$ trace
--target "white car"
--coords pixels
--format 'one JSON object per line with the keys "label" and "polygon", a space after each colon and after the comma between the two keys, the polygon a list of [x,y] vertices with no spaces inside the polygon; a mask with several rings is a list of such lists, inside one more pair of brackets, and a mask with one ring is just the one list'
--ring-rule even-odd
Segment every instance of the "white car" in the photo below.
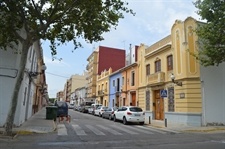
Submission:
{"label": "white car", "polygon": [[95,111],[94,113],[95,109],[96,109],[100,106],[102,106],[102,104],[92,104],[90,108],[88,109],[88,113],[95,115]]}
{"label": "white car", "polygon": [[135,122],[135,123],[137,122],[142,125],[144,124],[145,118],[145,114],[141,108],[136,106],[122,106],[124,107],[119,107],[114,113],[113,119],[114,117],[114,122],[118,121],[118,120],[123,122],[124,126],[125,125],[129,122]]}
{"label": "white car", "polygon": [[95,108],[94,115],[99,116],[101,117],[103,112],[109,107],[102,106],[99,106],[96,110]]}

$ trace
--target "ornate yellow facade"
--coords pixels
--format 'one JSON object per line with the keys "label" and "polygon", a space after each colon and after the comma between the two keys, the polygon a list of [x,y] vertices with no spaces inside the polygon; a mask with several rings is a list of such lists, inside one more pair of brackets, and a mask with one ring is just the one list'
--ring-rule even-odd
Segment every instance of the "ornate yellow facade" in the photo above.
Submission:
{"label": "ornate yellow facade", "polygon": [[[197,21],[189,16],[188,18],[183,21],[176,20],[171,29],[171,34],[150,46],[148,47],[142,44],[139,46],[138,53],[138,71],[139,75],[138,82],[139,82],[138,93],[139,106],[144,109],[151,120],[166,120],[170,123],[176,123],[200,125],[201,123],[201,113],[202,109],[201,94],[200,67],[198,62],[194,56],[190,53],[197,53],[197,37],[194,30],[197,26]],[[172,82],[172,75],[176,78]]]}

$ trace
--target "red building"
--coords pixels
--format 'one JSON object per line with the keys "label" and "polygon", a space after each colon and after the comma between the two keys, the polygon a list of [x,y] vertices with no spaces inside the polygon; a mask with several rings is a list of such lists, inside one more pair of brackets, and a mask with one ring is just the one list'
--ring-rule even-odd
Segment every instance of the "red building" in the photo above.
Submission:
{"label": "red building", "polygon": [[113,48],[109,47],[99,46],[98,57],[98,74],[99,74],[106,69],[107,71],[111,66],[113,72],[125,66],[125,63],[126,51],[122,49]]}

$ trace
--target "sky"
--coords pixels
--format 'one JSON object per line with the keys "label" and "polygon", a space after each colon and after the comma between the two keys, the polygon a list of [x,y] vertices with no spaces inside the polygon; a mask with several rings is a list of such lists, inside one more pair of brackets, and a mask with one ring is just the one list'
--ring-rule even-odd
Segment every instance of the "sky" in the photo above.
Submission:
{"label": "sky", "polygon": [[186,18],[191,16],[197,20],[201,20],[200,19],[196,12],[197,10],[193,4],[193,0],[126,0],[129,4],[128,7],[132,9],[137,14],[134,16],[129,14],[125,14],[125,18],[120,20],[118,25],[116,29],[117,30],[113,29],[109,32],[103,34],[104,40],[100,42],[90,44],[85,42],[85,40],[81,39],[80,40],[82,44],[82,48],[79,48],[73,51],[73,43],[68,43],[67,45],[61,46],[57,48],[57,53],[56,58],[53,62],[50,49],[48,41],[43,41],[42,46],[44,53],[44,61],[47,67],[46,74],[46,79],[48,86],[48,93],[50,98],[56,97],[56,93],[64,89],[64,85],[69,78],[73,75],[76,74],[82,75],[85,70],[88,63],[87,59],[94,50],[99,46],[104,46],[116,48],[124,49],[128,52],[130,46],[140,45],[142,43],[149,46],[170,34],[171,28],[176,20],[185,20]]}

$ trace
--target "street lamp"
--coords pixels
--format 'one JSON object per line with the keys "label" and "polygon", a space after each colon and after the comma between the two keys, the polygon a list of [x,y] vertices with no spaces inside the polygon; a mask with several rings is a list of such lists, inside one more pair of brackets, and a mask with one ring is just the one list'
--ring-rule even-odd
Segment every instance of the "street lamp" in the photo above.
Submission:
{"label": "street lamp", "polygon": [[175,81],[175,77],[173,73],[172,73],[170,77],[173,83],[179,86],[182,86],[182,82]]}
{"label": "street lamp", "polygon": [[45,71],[47,68],[45,64],[44,63],[41,67],[41,72],[35,72],[29,71],[28,73],[30,77],[37,77],[35,76],[39,75],[43,73],[42,71]]}

